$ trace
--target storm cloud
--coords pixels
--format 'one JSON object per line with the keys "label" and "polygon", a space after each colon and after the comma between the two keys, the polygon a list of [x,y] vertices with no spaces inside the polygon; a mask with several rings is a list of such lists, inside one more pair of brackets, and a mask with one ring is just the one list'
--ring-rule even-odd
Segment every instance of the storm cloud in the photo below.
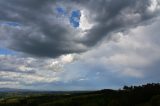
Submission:
{"label": "storm cloud", "polygon": [[[16,26],[12,25],[5,25],[1,24],[0,27],[1,36],[0,34],[1,45],[16,51],[40,57],[57,57],[65,54],[76,53],[81,53],[89,50],[93,47],[98,43],[102,41],[102,39],[108,36],[112,33],[118,31],[124,31],[128,30],[132,27],[138,26],[142,24],[146,24],[156,17],[159,11],[159,1],[157,0],[112,0],[97,0],[99,1],[91,0],[71,0],[63,1],[45,0],[41,1],[37,0],[11,0],[13,1],[5,0],[0,0],[0,22],[12,22],[17,23]],[[83,11],[88,19],[91,27],[86,30],[82,30],[84,26],[78,28],[74,28],[66,17],[58,17],[55,11],[55,9],[60,6],[66,9],[67,15],[71,15],[72,11],[76,10]]]}

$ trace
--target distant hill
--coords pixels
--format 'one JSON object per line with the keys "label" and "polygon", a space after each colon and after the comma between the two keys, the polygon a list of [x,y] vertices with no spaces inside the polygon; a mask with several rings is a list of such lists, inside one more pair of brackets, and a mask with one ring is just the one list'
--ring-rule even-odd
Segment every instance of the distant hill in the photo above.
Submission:
{"label": "distant hill", "polygon": [[[4,97],[2,94],[0,101],[0,106],[160,106],[160,85],[158,82],[157,84],[151,83],[153,84],[149,84],[138,86],[124,86],[122,89],[118,90],[105,89],[103,90],[91,92],[61,92],[61,94],[54,93],[50,92],[42,94],[42,93],[35,92],[33,96],[33,93],[31,93],[28,95],[27,95],[24,93],[23,92],[21,96],[17,96],[15,92],[11,97],[4,98]],[[7,91],[6,88],[4,89],[0,89],[3,91]],[[9,89],[8,89],[8,91],[14,91]]]}
{"label": "distant hill", "polygon": [[28,92],[33,90],[21,89],[9,88],[0,88],[0,92]]}
{"label": "distant hill", "polygon": [[7,88],[0,88],[0,92],[8,92],[17,91],[17,89]]}

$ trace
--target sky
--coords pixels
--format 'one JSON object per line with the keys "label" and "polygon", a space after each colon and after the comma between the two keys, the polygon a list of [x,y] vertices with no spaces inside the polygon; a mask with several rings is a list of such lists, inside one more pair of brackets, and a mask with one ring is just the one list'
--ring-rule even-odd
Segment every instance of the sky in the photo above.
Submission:
{"label": "sky", "polygon": [[160,82],[160,29],[159,31],[160,23],[160,0],[0,0],[0,88],[14,88],[23,89],[46,90],[88,90],[111,89],[118,89],[126,85],[135,85]]}

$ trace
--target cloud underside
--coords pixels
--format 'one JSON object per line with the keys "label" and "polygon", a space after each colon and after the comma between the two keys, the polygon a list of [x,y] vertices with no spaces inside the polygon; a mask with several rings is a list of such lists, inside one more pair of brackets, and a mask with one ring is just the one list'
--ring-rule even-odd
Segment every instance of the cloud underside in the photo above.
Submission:
{"label": "cloud underside", "polygon": [[[125,0],[121,1],[113,0],[107,0],[95,1],[91,0],[87,1],[64,1],[58,2],[51,0],[40,1],[34,0],[27,0],[29,1],[21,0],[16,0],[12,1],[0,0],[0,14],[1,12],[0,20],[8,22],[15,22],[21,25],[18,29],[12,26],[8,26],[0,25],[1,39],[1,43],[5,46],[11,49],[36,56],[45,57],[56,57],[60,56],[64,54],[75,53],[79,53],[87,51],[93,47],[105,37],[110,35],[110,33],[121,30],[124,31],[136,26],[146,23],[157,16],[158,9],[159,9],[158,5],[159,1],[155,0],[129,0],[131,1]],[[60,5],[67,9],[68,14],[71,14],[72,10],[76,9],[77,10],[86,12],[89,17],[90,24],[92,24],[91,28],[84,31],[79,28],[76,29],[71,27],[71,25],[67,24],[68,20],[64,18],[60,19],[55,12],[55,9]]]}
{"label": "cloud underside", "polygon": [[[102,88],[117,88],[126,84],[140,84],[148,82],[158,82],[160,79],[158,75],[160,74],[159,70],[160,56],[160,39],[159,35],[160,19],[159,15],[160,9],[160,0],[96,0],[72,0],[62,1],[46,0],[42,1],[36,0],[15,0],[11,1],[7,0],[0,0],[0,48],[6,50],[10,50],[7,55],[0,53],[0,87],[12,87],[36,89],[57,90],[101,89]],[[72,11],[80,11],[79,27],[73,27],[68,17],[73,16]],[[56,9],[60,8],[65,10],[58,10],[64,14],[57,14]],[[13,50],[14,54],[10,54]]]}

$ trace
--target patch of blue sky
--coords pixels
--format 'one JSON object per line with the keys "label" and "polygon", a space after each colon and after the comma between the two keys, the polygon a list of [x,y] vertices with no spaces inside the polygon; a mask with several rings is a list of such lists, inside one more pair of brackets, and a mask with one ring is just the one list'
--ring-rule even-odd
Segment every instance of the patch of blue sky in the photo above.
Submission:
{"label": "patch of blue sky", "polygon": [[7,25],[12,26],[16,26],[14,27],[19,26],[20,26],[20,24],[16,22],[6,22]]}
{"label": "patch of blue sky", "polygon": [[57,7],[56,10],[56,11],[58,15],[62,15],[66,16],[67,14],[67,13],[66,9],[61,7]]}
{"label": "patch of blue sky", "polygon": [[15,51],[5,48],[0,48],[0,55],[15,55],[17,53]]}
{"label": "patch of blue sky", "polygon": [[21,26],[21,24],[17,22],[7,21],[3,22],[0,23],[2,25],[12,26],[13,27],[17,27]]}
{"label": "patch of blue sky", "polygon": [[56,13],[59,17],[60,19],[61,16],[65,16],[63,17],[68,18],[69,22],[72,26],[73,27],[75,28],[79,27],[80,23],[80,20],[81,14],[80,10],[71,10],[71,11],[70,15],[68,12],[67,14],[67,11],[65,7],[61,7],[60,6],[56,8],[55,9]]}
{"label": "patch of blue sky", "polygon": [[77,28],[78,26],[79,28],[80,22],[81,13],[80,10],[73,10],[71,13],[70,19],[70,23],[73,27]]}

